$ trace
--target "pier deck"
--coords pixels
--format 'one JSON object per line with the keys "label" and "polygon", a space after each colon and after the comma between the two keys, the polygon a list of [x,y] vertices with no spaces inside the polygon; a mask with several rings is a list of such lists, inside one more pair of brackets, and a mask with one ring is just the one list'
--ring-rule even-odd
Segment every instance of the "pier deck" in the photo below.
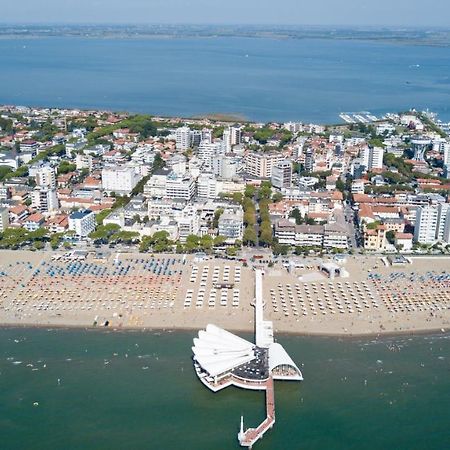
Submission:
{"label": "pier deck", "polygon": [[242,429],[238,436],[239,442],[242,447],[247,447],[251,448],[258,440],[262,438],[267,431],[272,428],[275,422],[275,408],[274,389],[274,385],[273,378],[270,376],[266,383],[266,419],[256,428],[248,428],[244,433]]}

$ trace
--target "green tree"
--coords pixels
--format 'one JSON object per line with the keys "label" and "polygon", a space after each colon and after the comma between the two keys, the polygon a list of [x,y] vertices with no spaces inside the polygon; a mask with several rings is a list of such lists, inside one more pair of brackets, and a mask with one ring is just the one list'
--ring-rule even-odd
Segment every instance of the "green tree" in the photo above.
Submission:
{"label": "green tree", "polygon": [[152,171],[154,172],[165,167],[165,162],[161,156],[161,155],[158,151],[155,155],[155,156],[152,167]]}
{"label": "green tree", "polygon": [[257,241],[257,237],[255,229],[251,226],[247,225],[245,229],[244,230],[243,237],[243,241],[244,245],[252,246],[256,245]]}
{"label": "green tree", "polygon": [[95,216],[95,217],[97,225],[101,225],[103,224],[103,220],[110,214],[112,210],[110,209],[105,209],[101,211]]}
{"label": "green tree", "polygon": [[238,192],[236,192],[232,194],[232,198],[233,202],[241,204],[243,200],[243,196],[242,193]]}
{"label": "green tree", "polygon": [[214,238],[213,243],[214,247],[219,247],[223,245],[226,240],[226,237],[219,235]]}
{"label": "green tree", "polygon": [[271,183],[267,181],[264,181],[261,185],[260,189],[259,190],[259,198],[262,199],[270,199],[272,195],[272,191],[271,187],[272,187]]}
{"label": "green tree", "polygon": [[266,246],[270,246],[272,243],[273,237],[272,228],[270,222],[265,221],[261,223],[260,230],[260,234],[259,241],[260,245]]}
{"label": "green tree", "polygon": [[224,210],[223,208],[219,208],[215,211],[213,221],[213,228],[218,228],[218,223],[221,215],[223,214]]}
{"label": "green tree", "polygon": [[64,160],[59,164],[58,169],[58,174],[64,174],[75,171],[76,169],[76,165]]}
{"label": "green tree", "polygon": [[13,171],[10,167],[4,166],[0,166],[0,181],[1,181],[9,174],[13,172]]}
{"label": "green tree", "polygon": [[300,225],[304,223],[303,217],[302,216],[298,208],[295,208],[290,212],[289,217],[294,218],[297,225]]}
{"label": "green tree", "polygon": [[290,247],[287,245],[283,245],[278,243],[274,243],[276,244],[273,244],[272,249],[274,255],[280,255],[284,256],[288,254]]}
{"label": "green tree", "polygon": [[249,185],[246,185],[244,193],[244,196],[251,199],[252,198],[254,197],[256,190],[255,186],[251,185],[247,184]]}
{"label": "green tree", "polygon": [[283,200],[283,194],[280,192],[275,192],[272,196],[272,200],[276,203],[277,203]]}
{"label": "green tree", "polygon": [[390,244],[394,244],[395,240],[395,232],[391,230],[386,233],[386,238]]}

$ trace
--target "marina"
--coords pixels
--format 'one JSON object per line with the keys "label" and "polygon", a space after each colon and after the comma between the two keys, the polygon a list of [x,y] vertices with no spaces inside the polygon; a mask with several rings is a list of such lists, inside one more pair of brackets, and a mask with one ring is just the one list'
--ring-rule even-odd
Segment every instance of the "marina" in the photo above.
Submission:
{"label": "marina", "polygon": [[369,112],[365,111],[366,112],[343,112],[339,114],[339,117],[345,122],[349,124],[361,123],[362,124],[369,124],[381,120],[381,119]]}

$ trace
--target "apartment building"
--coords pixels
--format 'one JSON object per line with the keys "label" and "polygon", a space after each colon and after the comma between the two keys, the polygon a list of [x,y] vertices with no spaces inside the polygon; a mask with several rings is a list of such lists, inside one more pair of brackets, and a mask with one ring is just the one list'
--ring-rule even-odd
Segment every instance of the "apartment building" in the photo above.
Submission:
{"label": "apartment building", "polygon": [[221,215],[218,222],[218,234],[225,237],[230,240],[234,241],[237,240],[241,240],[243,235],[243,209],[240,207],[234,208],[225,209]]}
{"label": "apartment building", "polygon": [[416,215],[416,219],[414,237],[414,241],[424,244],[431,244],[439,241],[449,243],[450,241],[450,203],[439,203],[439,204],[423,206],[418,207]]}
{"label": "apartment building", "polygon": [[281,219],[275,223],[275,236],[280,244],[311,247],[321,247],[329,249],[333,248],[348,249],[348,236],[347,232],[336,225],[297,225],[289,220]]}
{"label": "apartment building", "polygon": [[88,236],[91,232],[95,230],[95,215],[91,210],[87,209],[86,210],[76,211],[69,215],[69,229],[75,232],[78,237],[84,237]]}
{"label": "apartment building", "polygon": [[367,171],[375,169],[381,169],[383,166],[383,161],[384,149],[380,147],[374,147],[368,146],[370,147],[365,148],[363,154],[363,163]]}
{"label": "apartment building", "polygon": [[115,192],[114,193],[122,195],[129,195],[139,181],[141,177],[135,170],[133,167],[114,166],[105,168],[102,171],[102,186],[104,190],[109,193]]}
{"label": "apartment building", "polygon": [[286,188],[290,188],[292,184],[292,161],[288,160],[284,160],[274,164],[276,165],[272,168],[271,181],[272,185],[276,188],[280,189]]}
{"label": "apartment building", "polygon": [[3,232],[9,225],[9,214],[8,209],[4,207],[0,207],[0,232]]}
{"label": "apartment building", "polygon": [[50,166],[43,166],[36,170],[36,174],[35,178],[37,186],[46,187],[52,189],[56,189],[56,176],[55,169]]}
{"label": "apartment building", "polygon": [[270,178],[272,175],[272,170],[275,165],[283,161],[283,155],[280,153],[260,153],[250,152],[246,157],[246,169],[249,174],[261,178]]}
{"label": "apartment building", "polygon": [[59,209],[59,204],[56,191],[55,189],[50,189],[46,187],[41,187],[37,186],[31,193],[31,206],[36,209],[43,213],[52,212]]}

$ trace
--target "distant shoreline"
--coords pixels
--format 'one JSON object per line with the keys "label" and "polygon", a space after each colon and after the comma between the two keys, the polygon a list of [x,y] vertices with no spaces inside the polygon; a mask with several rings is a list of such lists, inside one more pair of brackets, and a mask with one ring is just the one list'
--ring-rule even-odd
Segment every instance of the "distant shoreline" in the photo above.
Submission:
{"label": "distant shoreline", "polygon": [[159,25],[155,24],[145,25],[132,24],[118,25],[97,24],[89,25],[55,24],[0,24],[0,40],[62,38],[136,40],[206,39],[229,38],[244,38],[286,40],[315,40],[356,41],[415,46],[450,47],[450,28],[410,28],[386,26],[372,27],[289,26],[253,25]]}

